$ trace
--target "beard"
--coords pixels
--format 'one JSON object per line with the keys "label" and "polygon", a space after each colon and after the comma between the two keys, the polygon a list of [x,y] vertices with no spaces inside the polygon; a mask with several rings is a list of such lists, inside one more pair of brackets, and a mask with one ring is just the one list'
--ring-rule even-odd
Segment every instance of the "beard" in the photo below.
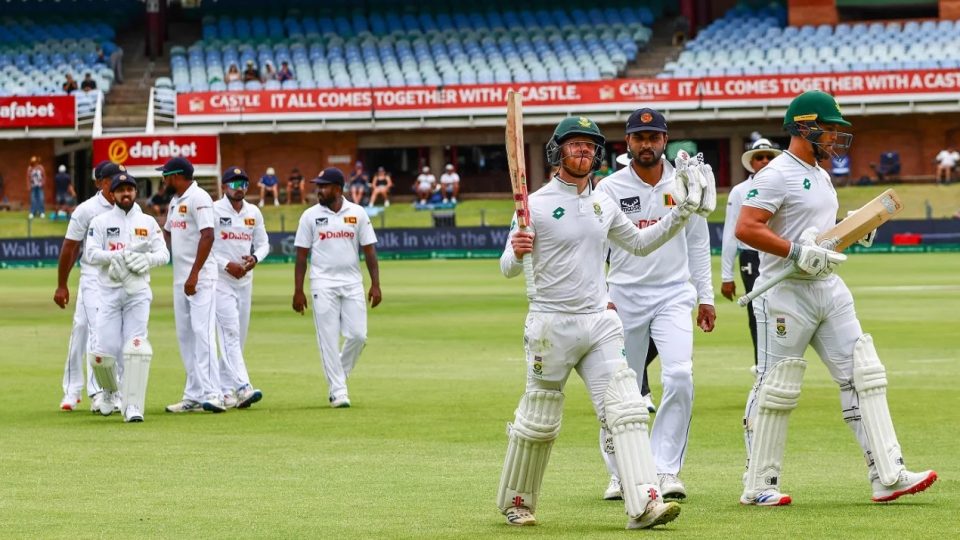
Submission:
{"label": "beard", "polygon": [[643,151],[634,154],[633,161],[637,163],[640,167],[649,168],[654,166],[659,163],[663,154],[663,150],[658,151],[656,150],[650,150],[648,151]]}
{"label": "beard", "polygon": [[123,197],[123,198],[116,200],[116,205],[120,208],[125,212],[129,212],[132,208],[135,202],[133,198],[127,198]]}

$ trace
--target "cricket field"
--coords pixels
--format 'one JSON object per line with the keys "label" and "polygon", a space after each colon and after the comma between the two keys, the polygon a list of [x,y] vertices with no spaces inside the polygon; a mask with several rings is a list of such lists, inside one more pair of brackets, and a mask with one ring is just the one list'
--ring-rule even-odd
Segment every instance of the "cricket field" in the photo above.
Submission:
{"label": "cricket field", "polygon": [[[291,310],[293,265],[268,263],[256,269],[253,313],[246,355],[253,383],[264,391],[264,400],[250,408],[220,414],[167,415],[162,407],[180,399],[184,378],[173,325],[169,266],[154,272],[150,337],[154,351],[144,424],[124,424],[118,414],[106,418],[90,413],[86,397],[76,413],[57,411],[73,305],[63,312],[52,302],[56,269],[0,269],[0,538],[615,538],[653,536],[660,538],[957,538],[960,534],[960,415],[960,254],[856,254],[839,270],[853,292],[863,329],[871,333],[888,372],[890,406],[908,468],[937,470],[941,479],[924,493],[884,505],[872,503],[862,454],[840,415],[838,390],[811,349],[800,405],[791,418],[782,485],[795,502],[783,508],[742,507],[738,503],[744,459],[741,424],[745,398],[751,386],[751,349],[744,311],[719,296],[719,260],[714,256],[718,327],[711,335],[695,330],[695,407],[683,477],[689,493],[679,518],[661,531],[625,531],[623,504],[600,500],[608,480],[597,447],[598,425],[581,382],[573,374],[567,387],[566,414],[544,481],[536,528],[513,529],[506,525],[494,503],[506,441],[505,430],[523,390],[522,324],[526,309],[522,279],[504,280],[495,260],[382,261],[383,304],[369,313],[369,342],[350,381],[351,409],[330,409],[311,318]],[[71,293],[76,295],[77,269],[71,275]],[[650,375],[659,381],[658,362]]]}

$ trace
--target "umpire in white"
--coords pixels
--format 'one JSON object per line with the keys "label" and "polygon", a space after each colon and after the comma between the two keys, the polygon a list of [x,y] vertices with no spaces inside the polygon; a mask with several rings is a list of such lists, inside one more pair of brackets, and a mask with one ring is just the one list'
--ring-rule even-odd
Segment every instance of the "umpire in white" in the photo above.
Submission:
{"label": "umpire in white", "polygon": [[[362,207],[347,201],[343,198],[344,176],[338,168],[331,167],[322,171],[313,181],[317,186],[318,204],[307,209],[301,216],[295,239],[297,249],[293,309],[303,315],[307,302],[303,289],[308,254],[310,258],[310,282],[313,301],[314,321],[325,374],[328,383],[330,405],[335,408],[350,407],[350,401],[346,382],[357,361],[366,341],[367,331],[367,314],[361,273],[359,267],[359,250],[362,248],[371,283],[367,298],[375,308],[381,301],[379,270],[375,247],[377,239],[368,216]],[[342,349],[338,347],[341,334],[345,337]]]}

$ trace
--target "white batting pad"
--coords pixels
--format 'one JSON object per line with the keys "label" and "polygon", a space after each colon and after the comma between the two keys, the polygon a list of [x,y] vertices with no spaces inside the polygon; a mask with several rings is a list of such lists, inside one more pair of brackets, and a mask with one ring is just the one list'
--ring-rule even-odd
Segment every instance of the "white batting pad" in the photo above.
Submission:
{"label": "white batting pad", "polygon": [[748,433],[747,439],[750,443],[748,468],[744,478],[745,494],[754,495],[771,488],[779,490],[779,479],[785,447],[789,415],[798,403],[806,362],[800,358],[789,358],[781,361],[763,375],[759,388],[755,391],[756,407],[754,417],[745,419],[745,428]]}
{"label": "white batting pad", "polygon": [[859,406],[861,417],[861,422],[870,445],[872,460],[877,470],[881,483],[888,486],[896,483],[905,465],[890,414],[886,397],[887,382],[885,369],[877,354],[870,334],[863,334],[856,342],[854,350],[854,367],[853,371],[854,385],[859,398]]}
{"label": "white batting pad", "polygon": [[123,350],[123,360],[124,366],[121,384],[123,405],[124,412],[128,405],[136,405],[141,413],[143,412],[150,364],[152,357],[152,347],[146,338],[134,337],[125,344]]}
{"label": "white batting pad", "polygon": [[553,443],[560,431],[564,397],[561,392],[552,390],[535,390],[524,394],[517,409],[514,422],[507,425],[508,447],[498,491],[497,503],[502,513],[512,506],[524,506],[534,512],[542,480],[550,455]]}
{"label": "white batting pad", "polygon": [[102,355],[88,354],[89,366],[92,366],[96,380],[103,390],[114,392],[118,390],[116,367],[116,358],[111,356]]}
{"label": "white batting pad", "polygon": [[659,498],[658,480],[650,443],[648,428],[649,414],[638,387],[636,372],[625,367],[613,375],[605,392],[604,405],[605,424],[613,439],[614,455],[621,480],[622,492],[627,514],[632,518],[637,518],[643,514],[649,501]]}

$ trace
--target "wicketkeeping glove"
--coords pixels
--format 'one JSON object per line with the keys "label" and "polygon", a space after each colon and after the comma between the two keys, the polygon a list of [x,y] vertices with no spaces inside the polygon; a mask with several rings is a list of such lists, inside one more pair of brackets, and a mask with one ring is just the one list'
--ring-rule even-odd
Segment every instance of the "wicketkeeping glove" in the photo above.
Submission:
{"label": "wicketkeeping glove", "polygon": [[700,173],[699,167],[690,167],[691,158],[686,151],[680,149],[675,160],[676,169],[674,183],[674,192],[680,200],[676,201],[678,210],[681,216],[685,218],[698,211],[703,199],[703,188],[706,181]]}
{"label": "wicketkeeping glove", "polygon": [[703,191],[702,200],[697,212],[701,216],[706,218],[716,209],[717,197],[715,178],[711,166],[703,161],[702,153],[698,153],[697,158],[700,174],[703,179]]}
{"label": "wicketkeeping glove", "polygon": [[122,283],[130,274],[130,273],[123,260],[122,256],[117,256],[112,258],[108,270],[108,277],[115,282]]}
{"label": "wicketkeeping glove", "polygon": [[136,274],[139,275],[143,274],[149,270],[149,261],[146,255],[143,253],[128,251],[124,251],[124,256],[123,256],[127,269]]}

